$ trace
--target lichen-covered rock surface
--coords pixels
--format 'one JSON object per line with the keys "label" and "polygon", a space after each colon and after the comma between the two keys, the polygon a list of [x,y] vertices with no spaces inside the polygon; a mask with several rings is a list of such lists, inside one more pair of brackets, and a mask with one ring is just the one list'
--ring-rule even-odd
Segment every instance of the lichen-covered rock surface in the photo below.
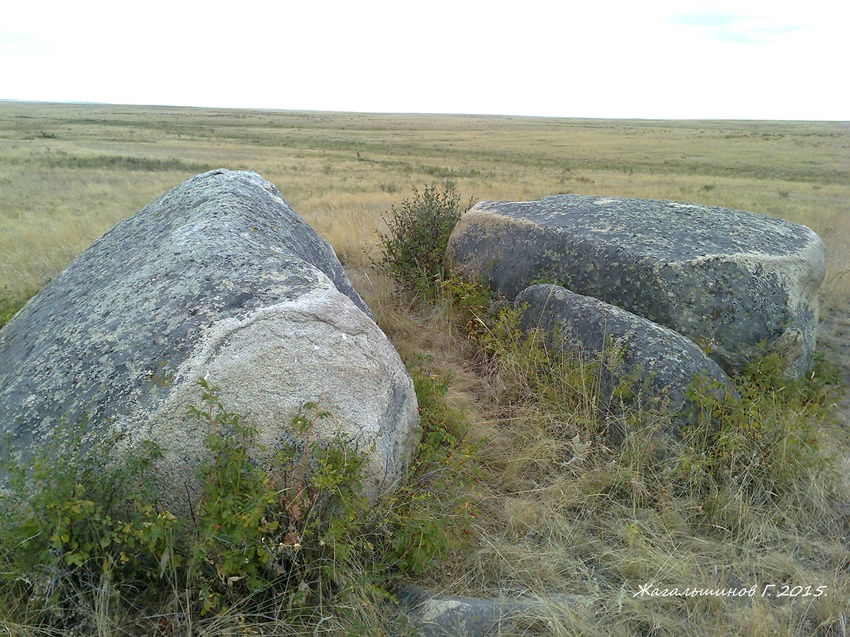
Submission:
{"label": "lichen-covered rock surface", "polygon": [[520,327],[526,333],[539,329],[550,344],[581,353],[587,362],[597,363],[602,401],[610,402],[616,389],[624,390],[618,399],[630,403],[640,402],[643,407],[667,412],[685,422],[689,420],[691,405],[686,397],[686,389],[696,375],[707,381],[717,383],[732,391],[732,384],[722,369],[691,341],[674,331],[617,307],[591,297],[576,294],[559,286],[548,284],[538,284],[525,289],[516,297],[515,304],[521,310]]}
{"label": "lichen-covered rock surface", "polygon": [[595,297],[672,329],[695,341],[729,372],[738,372],[747,360],[776,350],[785,360],[787,373],[797,376],[810,367],[817,321],[817,291],[825,274],[826,255],[822,240],[809,228],[758,214],[701,205],[664,201],[569,195],[559,195],[528,202],[481,202],[461,218],[450,239],[447,254],[450,268],[472,279],[485,280],[512,299],[533,282],[554,282],[582,295]]}
{"label": "lichen-covered rock surface", "polygon": [[228,409],[245,417],[246,423],[259,430],[258,441],[271,449],[292,438],[292,419],[308,400],[333,415],[316,423],[315,439],[333,438],[338,430],[361,450],[370,452],[365,487],[373,497],[398,477],[409,454],[412,428],[417,424],[417,407],[412,382],[397,354],[349,282],[331,247],[291,210],[275,187],[255,173],[216,170],[191,178],[108,231],[44,288],[0,332],[0,427],[13,456],[24,462],[60,427],[83,421],[88,436],[101,436],[114,429],[124,432],[131,445],[143,439],[156,440],[166,451],[158,470],[170,492],[185,495],[208,433],[200,422],[187,415],[187,406],[200,403],[199,378],[221,387],[220,398]]}

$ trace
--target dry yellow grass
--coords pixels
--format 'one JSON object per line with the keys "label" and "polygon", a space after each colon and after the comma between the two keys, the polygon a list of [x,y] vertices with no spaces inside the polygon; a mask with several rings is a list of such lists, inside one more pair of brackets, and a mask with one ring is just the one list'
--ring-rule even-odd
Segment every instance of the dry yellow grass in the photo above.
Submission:
{"label": "dry yellow grass", "polygon": [[483,199],[527,199],[563,192],[685,200],[769,214],[809,225],[823,236],[830,251],[830,273],[824,288],[826,302],[835,307],[850,301],[847,207],[850,195],[850,131],[844,123],[684,122],[569,120],[536,118],[336,114],[11,103],[0,103],[0,279],[12,298],[32,294],[107,228],[190,175],[215,166],[255,170],[277,185],[293,208],[323,232],[346,258],[362,264],[360,243],[373,247],[382,212],[410,191],[410,185],[452,179],[462,194]]}

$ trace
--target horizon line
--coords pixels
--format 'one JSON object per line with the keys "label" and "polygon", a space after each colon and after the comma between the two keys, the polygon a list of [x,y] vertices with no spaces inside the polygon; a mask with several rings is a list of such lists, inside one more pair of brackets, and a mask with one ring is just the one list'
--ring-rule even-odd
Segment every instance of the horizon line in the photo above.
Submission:
{"label": "horizon line", "polygon": [[832,123],[850,123],[850,119],[807,119],[732,117],[663,117],[619,116],[615,117],[576,115],[536,115],[509,113],[490,113],[411,111],[371,111],[304,108],[260,107],[243,107],[153,103],[130,103],[76,100],[48,100],[5,98],[0,98],[0,102],[26,104],[81,106],[101,106],[143,108],[173,108],[203,110],[248,111],[339,114],[358,115],[460,117],[550,119],[662,122],[666,121],[717,122]]}

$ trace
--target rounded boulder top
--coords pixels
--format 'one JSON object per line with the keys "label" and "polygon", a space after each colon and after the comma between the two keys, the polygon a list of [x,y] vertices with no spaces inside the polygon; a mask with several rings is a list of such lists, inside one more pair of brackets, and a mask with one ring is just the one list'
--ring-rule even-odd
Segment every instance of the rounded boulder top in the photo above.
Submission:
{"label": "rounded boulder top", "polygon": [[817,235],[808,228],[765,215],[699,204],[659,200],[563,194],[550,196],[528,202],[483,201],[474,210],[480,213],[489,212],[535,223],[578,237],[592,238],[647,257],[676,262],[719,255],[750,254],[755,253],[786,258],[790,254],[804,254],[807,259]]}

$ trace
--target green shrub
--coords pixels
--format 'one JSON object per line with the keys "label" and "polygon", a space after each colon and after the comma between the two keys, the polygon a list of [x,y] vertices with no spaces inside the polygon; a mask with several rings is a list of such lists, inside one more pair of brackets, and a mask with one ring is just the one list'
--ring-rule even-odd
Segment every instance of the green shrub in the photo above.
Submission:
{"label": "green shrub", "polygon": [[365,455],[353,451],[343,436],[319,443],[315,435],[316,424],[330,415],[308,402],[293,420],[292,439],[273,455],[256,443],[257,431],[222,405],[216,388],[201,380],[202,403],[189,409],[209,430],[204,443],[210,455],[196,468],[201,495],[190,519],[179,519],[159,505],[157,492],[148,470],[163,452],[151,443],[124,456],[117,436],[84,445],[84,426],[63,428],[28,468],[5,458],[6,486],[0,501],[0,620],[65,628],[80,626],[81,614],[94,617],[101,593],[106,590],[118,617],[132,608],[143,625],[143,616],[182,617],[188,622],[249,611],[310,626],[333,607],[347,626],[367,626],[375,620],[375,601],[387,598],[393,576],[418,571],[455,549],[468,537],[472,511],[467,490],[470,449],[464,440],[462,416],[445,406],[446,380],[415,370],[422,415],[422,442],[399,489],[373,504],[360,493]]}
{"label": "green shrub", "polygon": [[832,402],[839,384],[838,374],[819,357],[809,378],[787,379],[783,373],[783,362],[779,356],[771,355],[747,366],[736,380],[738,396],[723,391],[715,384],[696,378],[688,388],[688,397],[696,407],[696,424],[683,432],[684,446],[678,467],[678,480],[692,493],[704,493],[719,489],[718,485],[732,485],[754,496],[777,497],[793,492],[799,479],[809,470],[828,466],[827,454],[818,441],[831,416]]}
{"label": "green shrub", "polygon": [[360,492],[363,455],[352,452],[342,437],[321,445],[313,439],[314,423],[328,415],[309,402],[294,420],[294,441],[263,461],[264,450],[255,442],[257,432],[221,404],[216,389],[202,381],[202,406],[189,409],[210,428],[204,443],[210,454],[197,468],[201,498],[190,520],[180,520],[157,505],[157,492],[146,470],[162,453],[154,444],[141,445],[143,453],[119,454],[116,436],[90,446],[83,444],[83,426],[66,429],[27,468],[6,458],[7,490],[0,501],[0,575],[6,585],[0,595],[0,608],[16,608],[35,623],[66,624],[70,621],[69,600],[80,599],[92,583],[106,576],[120,595],[133,590],[145,590],[147,602],[155,604],[168,597],[193,600],[185,610],[191,614],[218,613],[268,591],[288,598],[289,610],[320,604],[344,584],[346,562],[367,554],[374,546],[367,541],[367,525],[372,523],[367,502]]}
{"label": "green shrub", "polygon": [[5,455],[2,466],[7,477],[5,490],[0,498],[0,576],[4,581],[1,606],[20,608],[22,614],[64,624],[72,610],[67,601],[76,597],[76,592],[115,570],[122,572],[122,585],[129,588],[156,578],[163,545],[156,535],[175,521],[173,517],[161,516],[152,503],[156,502],[152,484],[146,477],[147,468],[162,453],[155,444],[146,444],[120,462],[116,450],[121,436],[111,436],[93,444],[84,444],[83,425],[60,428],[27,469]]}
{"label": "green shrub", "polygon": [[379,233],[383,256],[379,264],[405,289],[427,298],[432,298],[437,294],[441,281],[445,278],[444,259],[449,237],[461,214],[471,207],[472,201],[462,210],[460,204],[461,198],[452,182],[446,181],[441,191],[434,183],[428,186],[421,192],[414,187],[412,198],[403,200],[400,207],[393,206],[390,218],[385,220],[388,227],[388,234]]}
{"label": "green shrub", "polygon": [[290,610],[321,602],[344,585],[347,564],[369,550],[367,522],[368,502],[360,493],[363,455],[352,451],[343,436],[321,444],[313,437],[316,423],[330,415],[309,402],[293,420],[294,440],[263,461],[256,459],[267,452],[256,443],[257,430],[245,426],[239,416],[227,411],[218,399],[217,391],[202,380],[204,408],[192,407],[192,412],[207,423],[211,432],[204,442],[213,456],[198,468],[202,488],[201,505],[189,547],[189,563],[198,578],[204,613],[221,610],[226,601],[229,605],[254,593],[274,586],[276,594],[286,593]]}
{"label": "green shrub", "polygon": [[266,586],[277,577],[272,567],[275,557],[272,546],[276,546],[274,534],[279,525],[277,521],[268,521],[264,515],[275,499],[262,468],[250,457],[257,431],[242,424],[239,416],[225,410],[217,396],[217,390],[202,382],[204,407],[191,406],[190,411],[207,425],[210,431],[203,442],[212,455],[196,469],[201,485],[201,496],[195,524],[186,548],[179,547],[188,559],[188,565],[199,585],[203,613],[220,610],[224,596],[231,598]]}

